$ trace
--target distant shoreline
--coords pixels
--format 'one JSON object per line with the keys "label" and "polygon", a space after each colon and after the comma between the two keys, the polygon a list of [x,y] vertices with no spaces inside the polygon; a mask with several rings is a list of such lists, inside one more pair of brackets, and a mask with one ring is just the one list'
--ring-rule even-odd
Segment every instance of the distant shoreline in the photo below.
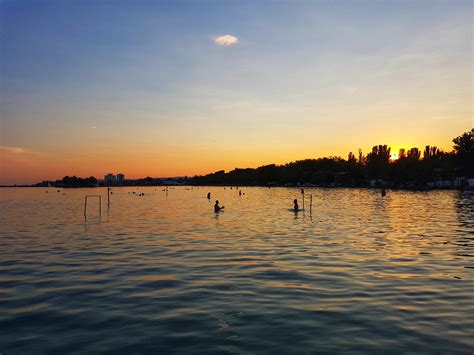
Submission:
{"label": "distant shoreline", "polygon": [[458,187],[410,187],[388,186],[322,186],[292,185],[293,186],[275,185],[270,186],[266,185],[254,185],[242,184],[236,185],[214,184],[210,184],[208,185],[128,185],[106,186],[79,186],[69,187],[61,186],[54,186],[48,187],[44,186],[24,185],[16,185],[12,186],[0,185],[0,188],[32,188],[55,189],[86,189],[109,188],[151,187],[169,188],[184,187],[220,187],[232,189],[254,187],[267,188],[304,189],[366,189],[375,190],[380,189],[393,190],[408,191],[425,192],[437,190],[454,191],[464,191]]}

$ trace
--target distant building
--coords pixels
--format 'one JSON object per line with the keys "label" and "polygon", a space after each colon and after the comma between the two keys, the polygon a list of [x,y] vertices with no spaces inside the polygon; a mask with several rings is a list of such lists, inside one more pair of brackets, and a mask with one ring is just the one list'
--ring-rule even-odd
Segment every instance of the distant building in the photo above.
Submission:
{"label": "distant building", "polygon": [[117,181],[117,179],[115,175],[111,173],[108,173],[108,174],[104,176],[104,182],[107,184],[115,184]]}
{"label": "distant building", "polygon": [[125,181],[125,175],[121,173],[118,173],[116,176],[116,182],[119,184],[123,184]]}

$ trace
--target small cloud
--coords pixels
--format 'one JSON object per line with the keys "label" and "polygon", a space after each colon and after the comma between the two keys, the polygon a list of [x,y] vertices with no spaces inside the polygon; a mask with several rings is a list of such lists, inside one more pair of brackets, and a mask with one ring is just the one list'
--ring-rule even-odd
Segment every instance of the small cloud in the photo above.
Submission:
{"label": "small cloud", "polygon": [[230,46],[238,43],[238,38],[234,36],[227,34],[225,35],[223,35],[214,37],[214,43],[219,46]]}
{"label": "small cloud", "polygon": [[19,147],[18,147],[0,146],[0,152],[3,152],[15,154],[21,154],[26,153],[26,149]]}

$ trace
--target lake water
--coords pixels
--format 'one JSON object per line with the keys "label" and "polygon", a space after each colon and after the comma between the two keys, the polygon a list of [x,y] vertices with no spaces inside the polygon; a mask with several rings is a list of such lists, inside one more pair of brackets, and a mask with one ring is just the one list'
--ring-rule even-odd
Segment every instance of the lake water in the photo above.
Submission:
{"label": "lake water", "polygon": [[[454,191],[411,192],[390,190],[383,199],[379,191],[360,189],[306,189],[306,213],[290,213],[294,197],[302,204],[300,190],[287,188],[242,188],[243,195],[228,187],[193,188],[177,187],[164,192],[162,187],[115,187],[107,210],[106,188],[86,189],[20,188],[0,189],[0,353],[7,355],[21,353],[258,353],[372,352],[473,353],[474,346],[474,198]],[[98,216],[97,201],[90,201],[87,219],[83,215],[84,195],[102,194],[102,216]],[[212,209],[215,198],[226,206],[225,211],[216,215]],[[308,193],[313,195],[312,215],[309,214]],[[205,197],[209,190],[212,195],[211,202]]]}

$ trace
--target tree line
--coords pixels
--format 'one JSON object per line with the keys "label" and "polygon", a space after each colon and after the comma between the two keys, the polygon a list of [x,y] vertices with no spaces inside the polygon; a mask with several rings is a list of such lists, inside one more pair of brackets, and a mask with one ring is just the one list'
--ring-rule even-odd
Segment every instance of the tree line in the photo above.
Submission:
{"label": "tree line", "polygon": [[38,183],[32,186],[41,187],[46,187],[50,186],[59,187],[93,187],[97,186],[98,181],[95,177],[91,176],[87,178],[83,178],[75,176],[65,176],[62,180],[50,181],[45,181]]}
{"label": "tree line", "polygon": [[282,165],[271,164],[254,168],[237,168],[227,173],[223,170],[202,176],[194,176],[191,181],[196,185],[258,185],[313,184],[317,186],[335,185],[340,186],[365,186],[374,180],[387,182],[394,186],[403,187],[424,187],[429,181],[444,180],[453,180],[457,178],[474,178],[474,128],[452,139],[454,145],[452,151],[446,152],[435,146],[427,145],[423,151],[415,147],[407,150],[403,149],[399,150],[397,159],[391,160],[391,148],[387,145],[377,145],[366,155],[359,149],[357,156],[350,151],[346,160],[340,157],[329,157],[296,161]]}
{"label": "tree line", "polygon": [[92,187],[96,186],[98,182],[96,178],[92,176],[91,176],[87,178],[83,178],[74,176],[70,177],[69,176],[65,176],[62,180],[62,186],[67,187]]}

